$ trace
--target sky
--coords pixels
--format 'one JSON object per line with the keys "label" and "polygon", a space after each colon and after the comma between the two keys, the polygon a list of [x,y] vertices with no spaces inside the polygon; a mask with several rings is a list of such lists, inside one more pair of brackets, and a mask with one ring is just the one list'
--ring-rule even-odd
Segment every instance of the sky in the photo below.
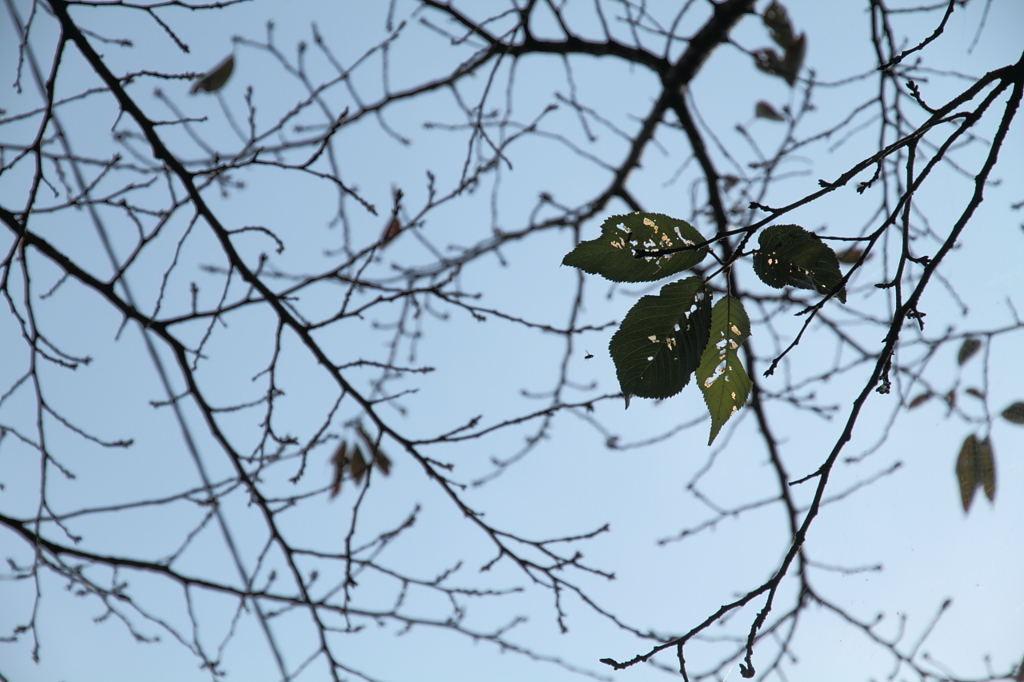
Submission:
{"label": "sky", "polygon": [[[901,641],[901,652],[929,653],[936,669],[975,679],[1020,662],[1024,620],[1021,537],[1024,429],[992,416],[1023,397],[1018,332],[1003,334],[960,367],[954,341],[934,352],[919,385],[898,381],[896,395],[871,397],[830,485],[834,495],[880,476],[876,482],[824,507],[807,538],[807,552],[823,566],[885,567],[881,570],[812,572],[815,589],[867,623],[884,613],[874,633]],[[784,520],[776,506],[728,517],[680,542],[657,543],[715,517],[686,485],[708,464],[698,488],[725,509],[774,495],[773,477],[749,409],[726,425],[727,446],[709,449],[701,395],[690,389],[665,402],[608,400],[558,416],[546,437],[519,462],[463,497],[493,524],[530,538],[564,537],[612,527],[580,547],[588,563],[616,576],[573,575],[607,610],[641,629],[677,635],[766,578],[788,546]],[[92,361],[72,372],[45,365],[39,370],[48,403],[104,440],[133,438],[131,448],[101,448],[65,429],[50,427],[48,442],[75,479],[49,471],[48,495],[61,512],[155,498],[202,486],[199,473],[166,400],[141,332],[82,288],[68,284],[37,304],[49,342]],[[269,54],[231,36],[264,41],[272,18],[275,44],[293,61],[299,40],[312,45],[312,21],[340,61],[350,65],[385,37],[386,3],[254,2],[214,11],[159,13],[190,48],[184,53],[144,14],[115,8],[76,8],[73,16],[98,35],[132,38],[131,48],[104,42],[100,50],[112,71],[204,72],[233,52],[237,68],[220,94],[189,97],[189,81],[140,78],[129,89],[154,119],[176,119],[156,87],[190,119],[191,132],[228,155],[241,146],[221,107],[245,125],[247,86],[264,129],[305,95]],[[228,600],[136,572],[95,572],[112,583],[127,579],[137,606],[197,640],[178,643],[158,624],[137,619],[141,642],[94,597],[77,597],[60,577],[0,582],[0,630],[5,636],[36,614],[41,660],[33,663],[31,636],[0,644],[0,674],[8,680],[209,680],[187,646],[213,651],[234,628],[222,660],[229,679],[280,680],[257,620]],[[378,208],[375,216],[348,201],[348,227],[332,223],[338,196],[327,184],[297,173],[245,169],[231,176],[245,186],[210,186],[203,196],[236,227],[268,224],[288,242],[267,273],[321,272],[337,261],[344,228],[363,246],[378,238],[396,186],[405,192],[405,219],[429,197],[428,169],[441,189],[457,183],[467,157],[464,135],[445,129],[466,121],[443,88],[342,128],[334,149],[347,181]],[[541,134],[511,146],[499,179],[427,213],[418,234],[401,234],[368,272],[398,282],[392,263],[426,266],[437,259],[429,247],[453,252],[528,222],[543,190],[564,206],[584,202],[610,175],[572,145],[616,161],[627,148],[615,131],[592,120],[593,143],[568,105],[545,113],[552,91],[571,92],[617,127],[633,131],[657,84],[650,74],[601,59],[573,59],[573,82],[548,59],[517,64],[513,97],[516,121],[540,120]],[[385,444],[394,472],[375,481],[361,513],[364,542],[420,510],[415,526],[380,554],[389,564],[428,579],[462,561],[454,582],[468,587],[526,587],[522,593],[468,600],[467,628],[488,633],[524,615],[509,640],[611,680],[666,679],[666,671],[643,665],[612,674],[598,659],[628,659],[649,647],[570,596],[565,602],[567,633],[560,633],[550,592],[534,588],[506,561],[483,573],[494,550],[397,446]],[[435,369],[397,385],[414,391],[380,407],[409,438],[427,438],[459,428],[477,414],[485,425],[546,407],[566,347],[562,338],[491,316],[482,323],[457,306],[437,304],[414,318],[417,336],[402,338],[394,363]],[[927,338],[1010,326],[1021,305],[1021,216],[1009,207],[1024,199],[1024,132],[1016,125],[980,211],[942,271],[957,291],[937,283],[924,298]],[[576,673],[437,628],[386,625],[335,637],[344,663],[376,680],[577,679]],[[763,26],[750,16],[709,59],[687,93],[718,141],[716,160],[740,174],[752,156],[738,125],[766,150],[779,143],[782,126],[753,117],[757,100],[781,107],[800,101],[783,81],[755,71],[746,52],[768,44]],[[566,325],[579,274],[559,264],[575,238],[563,229],[530,235],[464,266],[456,281],[479,305],[544,325]],[[217,243],[201,224],[192,233],[183,212],[140,255],[125,276],[142,309],[187,314],[194,281],[203,306],[214,306],[223,286]],[[194,343],[209,333],[199,376],[208,399],[222,407],[259,398],[276,322],[263,310],[232,312],[217,329],[185,324],[177,332]],[[977,75],[1019,59],[1024,4],[999,0],[958,9],[928,56],[935,68]],[[894,674],[892,657],[834,615],[812,605],[802,618],[785,679],[879,679]],[[154,559],[171,555],[206,512],[196,504],[172,504],[70,518],[66,524],[92,550]],[[607,340],[643,287],[612,285],[588,275],[581,322],[596,327],[574,339],[564,400],[580,402],[618,391]],[[806,65],[825,84],[862,72],[872,57],[861,3],[787,2],[794,24],[810,36]],[[776,404],[771,413],[792,479],[814,472],[839,432],[868,369],[863,366],[816,388],[819,404],[836,406],[831,420]],[[694,166],[681,133],[666,129],[630,177],[630,188],[646,208],[689,219],[707,235],[710,223],[694,212]],[[310,439],[334,401],[335,389],[291,337],[284,337],[275,379],[283,392],[272,417],[283,434]],[[446,73],[470,52],[432,30],[415,15],[390,53],[392,93]],[[872,151],[878,140],[858,135],[809,147],[763,199],[769,206],[792,202]],[[135,151],[140,166],[150,161],[140,140],[114,144],[109,131],[128,129],[104,95],[64,106],[61,114],[78,154],[98,158]],[[333,552],[344,546],[356,487],[347,482],[338,501],[310,497],[281,519],[292,542]],[[396,303],[315,332],[334,361],[387,360],[391,324],[402,315]],[[455,465],[453,478],[466,484],[494,473],[492,459],[512,456],[537,425],[535,420],[476,440],[426,447],[430,456]],[[38,505],[39,456],[8,433],[0,443],[0,514],[29,519]],[[953,464],[965,436],[990,434],[997,462],[996,504],[978,498],[968,515],[960,507]],[[851,186],[786,217],[823,234],[854,234],[873,220],[874,205]],[[104,277],[110,266],[86,212],[71,209],[34,218],[36,228]],[[234,583],[238,577],[215,520],[210,518],[173,563],[183,573]],[[954,168],[922,190],[920,222],[943,234],[971,190]],[[5,4],[0,43],[4,117],[34,107],[39,94],[28,75],[15,92],[19,42]],[[243,490],[225,496],[223,510],[246,567],[254,566],[266,538]],[[833,123],[877,86],[869,79],[818,90],[805,135]],[[291,671],[315,649],[304,615],[287,611],[269,620]],[[353,75],[356,92],[337,86],[322,96],[335,113],[380,95],[380,56],[373,53]],[[5,392],[25,370],[27,354],[14,316],[0,312],[1,381]],[[208,479],[222,481],[232,473],[193,404],[181,402]],[[813,332],[784,371],[802,375],[832,366],[834,346]],[[33,395],[23,387],[0,402],[0,424],[30,434],[35,419]],[[257,447],[259,409],[223,413],[221,424],[242,452]],[[326,283],[310,288],[295,306],[311,318],[337,309],[344,290]],[[926,386],[940,396],[955,388],[969,421],[950,415],[939,396],[890,421],[896,401],[921,394]],[[0,174],[0,206],[18,208],[31,175],[22,164]],[[361,606],[387,608],[396,586],[368,574],[358,580]],[[39,64],[49,65],[54,45],[53,19],[38,11],[31,45]],[[850,306],[882,314],[886,301],[867,276],[851,284]],[[313,451],[302,491],[328,484],[333,441]],[[112,209],[105,212],[119,259],[132,253],[136,228]],[[96,83],[80,59],[65,60],[57,92],[77,92]],[[184,125],[160,128],[183,159],[199,160],[206,154]],[[938,73],[920,84],[930,105],[950,98],[966,81]],[[438,596],[410,589],[405,609],[428,620],[449,608]],[[236,245],[250,267],[275,245],[261,232],[238,233]],[[34,129],[31,118],[0,123],[6,160]],[[687,650],[695,671],[711,667],[728,645],[705,640]],[[31,262],[36,297],[60,280],[60,270],[38,257]],[[7,530],[0,530],[0,554],[24,566],[32,550]],[[761,605],[757,601],[708,636],[742,634]],[[609,434],[632,444],[692,422],[692,426],[647,448],[606,448]],[[267,492],[285,495],[296,489],[278,468],[264,480]],[[330,77],[330,67],[310,46],[306,58],[313,82]],[[851,334],[875,344],[878,332],[846,314]],[[763,320],[750,341],[762,352],[773,343]],[[593,30],[587,4],[573,4],[575,25]],[[327,679],[317,659],[293,679]],[[470,101],[490,84],[476,77],[460,93]],[[920,342],[900,352],[908,364],[928,353]],[[802,320],[766,320],[785,337]],[[359,412],[343,402],[334,431]],[[980,156],[965,148],[957,161],[976,169]],[[352,369],[356,384],[368,390],[374,374]],[[919,40],[932,29],[909,19],[908,32]],[[119,187],[121,175],[97,183],[97,194]],[[963,391],[972,386],[989,396],[982,407]],[[266,140],[294,139],[305,132],[287,128]],[[812,487],[793,487],[797,503],[808,503]],[[596,237],[601,220],[590,220],[581,236]],[[411,3],[397,3],[396,20],[408,17]],[[505,106],[507,94],[495,86],[494,107]],[[179,372],[170,373],[173,392],[184,391]],[[162,187],[137,194],[159,203]],[[270,554],[260,579],[281,564]],[[771,660],[770,636],[756,661]],[[627,211],[617,200],[602,215]],[[727,665],[714,679],[737,678]],[[952,603],[928,632],[945,599]],[[29,4],[14,2],[23,21]],[[674,667],[672,651],[657,661]]]}

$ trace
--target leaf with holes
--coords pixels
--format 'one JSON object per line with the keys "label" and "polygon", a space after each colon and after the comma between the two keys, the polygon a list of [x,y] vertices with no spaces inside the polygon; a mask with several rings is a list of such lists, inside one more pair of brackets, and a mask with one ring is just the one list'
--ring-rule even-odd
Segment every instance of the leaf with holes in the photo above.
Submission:
{"label": "leaf with holes", "polygon": [[783,49],[787,48],[794,40],[794,36],[792,26],[785,7],[777,2],[773,1],[765,10],[762,16],[764,25],[770,30],[772,39]]}
{"label": "leaf with holes", "polygon": [[602,225],[600,237],[594,240],[581,242],[563,259],[563,265],[569,265],[616,282],[645,282],[659,280],[692,268],[701,262],[707,253],[707,247],[636,259],[633,251],[638,249],[649,251],[693,246],[705,241],[704,237],[687,222],[661,214],[637,213],[609,217]]}
{"label": "leaf with holes", "polygon": [[958,352],[957,360],[958,364],[962,366],[965,362],[975,355],[982,345],[979,340],[971,338],[967,338],[963,342]]}
{"label": "leaf with holes", "polygon": [[764,48],[757,50],[753,53],[755,61],[755,67],[764,72],[784,79],[790,87],[794,85],[805,58],[807,41],[806,34],[802,34],[798,37],[793,39],[785,48],[782,58],[773,48]]}
{"label": "leaf with holes", "polygon": [[610,341],[609,348],[627,408],[632,397],[653,398],[668,398],[680,392],[698,365],[707,342],[711,320],[711,292],[698,276],[664,285],[658,295],[643,296],[631,309]]}
{"label": "leaf with holes", "polygon": [[738,355],[739,346],[750,336],[750,325],[749,320],[739,300],[726,295],[712,307],[710,335],[696,372],[696,376],[710,414],[712,422],[709,445],[713,443],[721,428],[746,402],[753,385],[743,366]]}
{"label": "leaf with holes", "polygon": [[846,303],[846,289],[840,286],[842,279],[837,256],[818,236],[796,225],[775,225],[764,230],[759,237],[759,248],[753,255],[754,270],[760,279],[771,287],[780,288],[789,285],[804,289],[810,289],[825,295],[838,287],[835,295],[841,302]]}
{"label": "leaf with holes", "polygon": [[1020,425],[1024,425],[1024,402],[1015,402],[1004,410],[1001,414],[1003,418],[1012,423]]}

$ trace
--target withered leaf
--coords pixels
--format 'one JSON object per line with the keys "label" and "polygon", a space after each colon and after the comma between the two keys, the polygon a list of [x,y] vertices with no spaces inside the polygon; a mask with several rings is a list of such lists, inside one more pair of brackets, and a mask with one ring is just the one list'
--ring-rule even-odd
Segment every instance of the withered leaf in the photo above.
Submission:
{"label": "withered leaf", "polygon": [[994,460],[994,455],[990,439],[988,436],[985,440],[980,442],[978,446],[977,471],[976,476],[978,480],[978,486],[982,488],[986,496],[990,502],[994,501],[996,486],[996,478]]}
{"label": "withered leaf", "polygon": [[856,247],[851,247],[838,254],[839,263],[848,265],[857,263],[863,254],[863,249]]}
{"label": "withered leaf", "polygon": [[957,358],[958,364],[962,366],[965,362],[975,355],[981,347],[981,343],[978,339],[968,338],[963,341],[963,342],[959,350]]}
{"label": "withered leaf", "polygon": [[933,395],[930,391],[921,394],[917,396],[909,402],[908,407],[910,409],[916,408],[931,398]]}
{"label": "withered leaf", "polygon": [[755,116],[761,118],[773,121],[783,122],[786,120],[784,116],[779,113],[770,103],[762,100],[757,102],[755,106]]}
{"label": "withered leaf", "polygon": [[389,458],[382,452],[378,449],[373,462],[384,475],[390,475],[391,462]]}
{"label": "withered leaf", "polygon": [[955,469],[964,511],[968,513],[979,482],[977,478],[977,466],[979,445],[975,435],[971,434],[965,439],[957,459]]}
{"label": "withered leaf", "polygon": [[332,499],[336,497],[340,492],[344,471],[348,463],[348,459],[346,455],[347,443],[343,440],[339,445],[331,459],[332,467],[333,465],[332,485],[330,497]]}
{"label": "withered leaf", "polygon": [[356,483],[360,483],[363,476],[366,472],[367,468],[367,464],[358,445],[354,445],[352,449],[351,460],[349,467],[353,478]]}
{"label": "withered leaf", "polygon": [[1003,418],[1012,423],[1020,425],[1024,425],[1024,402],[1018,401],[1006,408],[1002,413]]}

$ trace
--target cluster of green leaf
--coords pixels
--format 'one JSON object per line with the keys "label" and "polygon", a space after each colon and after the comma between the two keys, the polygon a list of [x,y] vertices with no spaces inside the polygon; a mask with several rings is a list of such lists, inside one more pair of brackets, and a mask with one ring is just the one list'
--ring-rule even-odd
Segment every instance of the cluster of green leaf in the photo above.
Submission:
{"label": "cluster of green leaf", "polygon": [[[713,302],[713,292],[702,277],[695,275],[664,285],[657,295],[643,295],[627,314],[608,345],[627,408],[632,397],[663,399],[678,394],[695,374],[711,418],[710,446],[727,420],[746,403],[753,385],[739,356],[739,348],[750,335],[750,322],[740,300],[728,294]],[[616,282],[631,283],[657,281],[695,268],[709,253],[707,240],[688,222],[661,214],[637,213],[609,217],[603,224],[599,238],[579,243],[564,259],[563,263]],[[796,225],[777,225],[766,228],[759,236],[759,248],[753,252],[753,269],[760,279],[773,288],[792,286],[847,300],[837,255],[820,238]]]}

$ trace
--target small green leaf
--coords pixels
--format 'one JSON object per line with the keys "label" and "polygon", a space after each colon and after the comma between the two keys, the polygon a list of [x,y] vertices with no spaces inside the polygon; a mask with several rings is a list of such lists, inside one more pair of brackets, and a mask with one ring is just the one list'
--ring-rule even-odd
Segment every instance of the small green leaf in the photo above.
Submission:
{"label": "small green leaf", "polygon": [[958,364],[962,366],[965,362],[975,355],[982,345],[979,340],[971,338],[967,338],[963,342],[958,352],[957,360]]}
{"label": "small green leaf", "polygon": [[711,315],[711,292],[699,277],[692,277],[663,286],[659,294],[644,296],[633,306],[610,341],[609,347],[627,408],[631,397],[656,398],[668,398],[680,392],[698,365],[708,338]]}
{"label": "small green leaf", "polygon": [[[754,251],[753,262],[755,271],[762,281],[774,288],[783,288],[786,284],[804,289],[810,289],[826,295],[841,283],[842,278],[836,253],[816,235],[796,225],[774,225],[764,230],[759,237],[760,250]],[[841,286],[835,295],[843,303],[847,302],[845,288]]]}
{"label": "small green leaf", "polygon": [[1024,402],[1015,402],[1004,410],[1002,413],[1003,418],[1012,423],[1020,425],[1024,425]]}
{"label": "small green leaf", "polygon": [[956,473],[964,511],[968,512],[979,483],[977,476],[978,448],[978,441],[973,433],[965,439],[956,462]]}
{"label": "small green leaf", "polygon": [[704,237],[687,222],[661,214],[637,213],[609,217],[602,225],[600,237],[594,240],[581,242],[563,259],[563,265],[569,265],[616,282],[645,282],[659,280],[692,268],[701,262],[706,255],[707,248],[672,253],[657,257],[634,258],[634,249],[652,250],[685,247],[704,242]]}
{"label": "small green leaf", "polygon": [[736,411],[745,404],[753,385],[743,366],[738,355],[739,346],[750,336],[750,325],[749,320],[739,300],[726,295],[716,303],[712,309],[710,335],[696,372],[698,382],[711,416],[712,424],[708,445],[713,443],[721,428]]}

